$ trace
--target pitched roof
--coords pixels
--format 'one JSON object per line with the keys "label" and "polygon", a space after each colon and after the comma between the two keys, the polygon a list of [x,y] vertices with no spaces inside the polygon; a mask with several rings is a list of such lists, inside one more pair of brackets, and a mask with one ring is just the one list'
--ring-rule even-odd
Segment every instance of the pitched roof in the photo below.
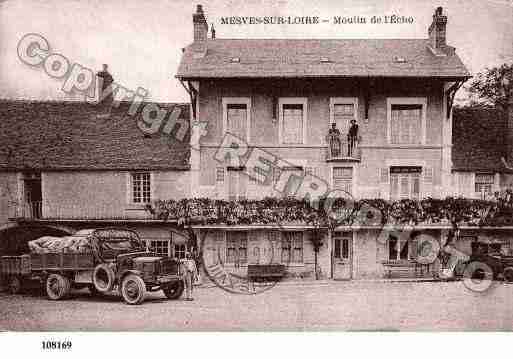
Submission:
{"label": "pitched roof", "polygon": [[[140,117],[140,112],[133,117],[128,114],[129,103],[121,103],[119,107],[111,110],[110,116],[100,116],[107,112],[104,107],[83,102],[37,102],[0,100],[0,170],[32,169],[60,170],[71,169],[100,170],[169,169],[184,170],[189,169],[189,160],[190,152],[188,134],[183,141],[160,132],[149,137],[144,135],[138,127],[136,122]],[[160,108],[178,106],[181,111],[179,118],[189,119],[189,104],[158,104]]]}
{"label": "pitched roof", "polygon": [[[386,77],[434,77],[457,78],[469,77],[469,73],[457,55],[435,56],[427,46],[429,40],[425,39],[274,39],[207,39],[205,56],[197,56],[197,44],[190,44],[184,51],[176,76],[180,78],[273,77],[365,77],[369,76]],[[397,61],[397,58],[405,58],[406,62]],[[239,63],[231,60],[235,58],[240,58]],[[325,58],[329,61],[320,61]]]}
{"label": "pitched roof", "polygon": [[465,107],[461,108],[454,108],[453,112],[452,153],[453,170],[458,171],[477,171],[506,172],[507,170],[501,160],[505,153],[504,137],[505,129],[505,125],[504,121],[501,117],[494,109],[487,107]]}

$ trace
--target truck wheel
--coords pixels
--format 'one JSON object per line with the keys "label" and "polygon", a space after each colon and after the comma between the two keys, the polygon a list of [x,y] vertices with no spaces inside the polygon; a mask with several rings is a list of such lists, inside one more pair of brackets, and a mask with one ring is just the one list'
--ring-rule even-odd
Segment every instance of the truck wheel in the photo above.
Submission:
{"label": "truck wheel", "polygon": [[504,278],[507,282],[512,283],[513,281],[513,267],[508,267],[504,269],[503,274]]}
{"label": "truck wheel", "polygon": [[123,280],[121,286],[121,293],[124,300],[127,304],[133,305],[140,304],[144,301],[146,292],[146,286],[143,280],[137,275],[129,274]]}
{"label": "truck wheel", "polygon": [[163,286],[162,285],[162,289],[167,298],[172,299],[179,299],[182,294],[184,290],[184,282],[180,280]]}
{"label": "truck wheel", "polygon": [[46,291],[49,298],[53,300],[59,300],[65,298],[69,294],[71,286],[70,280],[66,277],[59,274],[50,274],[46,281]]}
{"label": "truck wheel", "polygon": [[16,276],[13,276],[9,278],[8,287],[9,285],[9,292],[12,294],[17,294],[21,292],[22,287],[22,283],[20,278]]}
{"label": "truck wheel", "polygon": [[104,293],[109,292],[113,289],[114,284],[115,280],[115,276],[114,272],[109,265],[105,264],[100,264],[94,268],[92,279],[93,279],[93,283],[98,292]]}

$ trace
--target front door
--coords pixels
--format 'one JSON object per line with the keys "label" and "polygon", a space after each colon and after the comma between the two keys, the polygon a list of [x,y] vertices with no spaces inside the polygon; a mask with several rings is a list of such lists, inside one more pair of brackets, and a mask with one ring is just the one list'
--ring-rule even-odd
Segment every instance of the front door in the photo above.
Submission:
{"label": "front door", "polygon": [[333,278],[341,280],[347,280],[351,279],[352,275],[352,247],[353,237],[352,232],[333,232]]}

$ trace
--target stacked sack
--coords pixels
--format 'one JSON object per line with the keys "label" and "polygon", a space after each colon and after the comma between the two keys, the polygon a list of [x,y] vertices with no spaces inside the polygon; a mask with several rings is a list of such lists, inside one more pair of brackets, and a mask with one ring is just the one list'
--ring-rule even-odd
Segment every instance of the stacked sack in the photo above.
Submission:
{"label": "stacked sack", "polygon": [[43,253],[89,253],[93,251],[88,237],[80,236],[54,237],[50,236],[45,236],[28,242],[28,245],[31,252],[40,254]]}

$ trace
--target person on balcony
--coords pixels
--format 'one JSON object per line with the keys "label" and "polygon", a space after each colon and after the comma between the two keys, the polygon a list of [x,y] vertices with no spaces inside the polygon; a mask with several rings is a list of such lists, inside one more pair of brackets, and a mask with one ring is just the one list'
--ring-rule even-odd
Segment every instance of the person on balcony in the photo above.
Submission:
{"label": "person on balcony", "polygon": [[336,123],[332,123],[332,127],[329,129],[328,136],[328,143],[330,147],[331,155],[333,157],[339,157],[341,154],[341,134],[338,128],[336,127]]}
{"label": "person on balcony", "polygon": [[356,147],[358,140],[358,125],[355,119],[351,120],[351,125],[349,129],[348,135],[348,154],[350,157],[353,156],[353,152]]}

